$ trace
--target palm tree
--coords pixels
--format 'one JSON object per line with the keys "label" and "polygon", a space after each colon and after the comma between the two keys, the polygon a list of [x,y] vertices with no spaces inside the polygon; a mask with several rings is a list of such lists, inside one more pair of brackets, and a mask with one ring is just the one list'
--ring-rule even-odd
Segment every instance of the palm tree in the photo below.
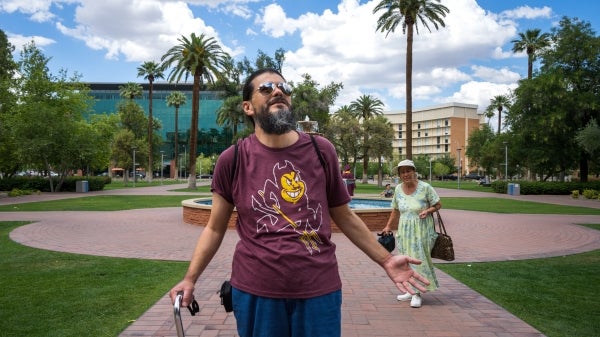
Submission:
{"label": "palm tree", "polygon": [[[362,118],[363,126],[365,126],[367,121],[376,115],[382,115],[384,105],[382,101],[369,95],[363,95],[356,100],[350,103],[349,108],[353,113],[355,117],[359,119]],[[368,165],[369,155],[368,132],[363,129],[364,134],[363,137],[363,170],[362,183],[368,183]]]}
{"label": "palm tree", "polygon": [[501,131],[501,115],[504,108],[510,108],[510,102],[509,98],[505,95],[498,95],[491,99],[490,100],[490,105],[486,109],[486,117],[490,118],[494,115],[494,110],[498,110],[498,135]]}
{"label": "palm tree", "polygon": [[193,79],[192,102],[192,113],[190,129],[190,150],[189,159],[191,175],[189,181],[188,188],[192,189],[196,189],[196,177],[195,173],[196,165],[197,138],[200,96],[200,89],[204,80],[213,83],[213,76],[222,77],[222,72],[225,67],[226,62],[230,57],[221,47],[214,38],[208,38],[202,33],[199,37],[193,32],[189,38],[183,36],[177,40],[181,43],[168,50],[166,54],[162,56],[161,61],[163,61],[164,69],[174,66],[169,76],[169,81],[178,83],[185,74],[185,81],[191,75]]}
{"label": "palm tree", "polygon": [[386,32],[386,37],[390,32],[394,32],[400,24],[403,32],[407,35],[406,64],[406,158],[412,159],[412,59],[413,41],[414,29],[418,33],[417,21],[430,31],[429,22],[431,22],[437,31],[439,26],[446,27],[443,19],[450,10],[441,4],[439,0],[383,0],[374,8],[373,13],[383,11],[383,14],[378,18],[376,31]]}
{"label": "palm tree", "polygon": [[525,51],[528,56],[528,79],[532,79],[532,75],[533,63],[537,57],[537,53],[550,45],[550,34],[546,33],[540,34],[540,29],[530,29],[523,33],[519,33],[520,39],[517,39],[510,41],[514,44],[512,50],[515,53],[521,52]]}
{"label": "palm tree", "polygon": [[185,94],[179,91],[174,91],[166,97],[167,106],[175,106],[175,119],[174,142],[174,166],[176,169],[177,180],[179,178],[178,171],[179,173],[178,166],[178,111],[180,106],[186,104],[186,98]]}
{"label": "palm tree", "polygon": [[132,100],[135,98],[138,98],[142,96],[142,91],[143,89],[141,85],[137,83],[133,82],[128,82],[123,85],[118,86],[120,92],[120,96],[127,99]]}
{"label": "palm tree", "polygon": [[222,105],[217,112],[217,124],[221,126],[225,126],[231,128],[233,136],[233,140],[235,140],[237,135],[237,128],[239,124],[243,123],[245,116],[243,112],[242,105],[242,97],[238,95],[239,96],[233,96],[227,97]]}
{"label": "palm tree", "polygon": [[164,78],[163,74],[162,69],[159,64],[153,61],[147,61],[137,68],[138,72],[138,77],[142,77],[149,81],[149,97],[148,120],[148,170],[150,174],[146,174],[146,179],[150,182],[152,181],[153,163],[153,92],[153,83],[155,79]]}

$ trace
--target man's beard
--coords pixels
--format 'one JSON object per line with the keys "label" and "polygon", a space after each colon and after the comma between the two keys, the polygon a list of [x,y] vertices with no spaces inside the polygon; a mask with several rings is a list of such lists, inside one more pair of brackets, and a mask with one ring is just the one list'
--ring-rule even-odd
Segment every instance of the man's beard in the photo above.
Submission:
{"label": "man's beard", "polygon": [[295,115],[289,106],[279,108],[274,112],[269,112],[268,110],[270,105],[266,105],[261,107],[256,115],[256,122],[267,134],[280,135],[295,129],[297,120]]}

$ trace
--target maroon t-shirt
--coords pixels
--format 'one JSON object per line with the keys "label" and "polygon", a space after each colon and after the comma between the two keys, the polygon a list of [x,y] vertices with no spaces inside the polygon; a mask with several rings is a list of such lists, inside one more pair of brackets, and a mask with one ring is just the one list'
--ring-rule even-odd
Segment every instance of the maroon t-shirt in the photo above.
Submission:
{"label": "maroon t-shirt", "polygon": [[341,285],[335,253],[335,246],[331,239],[331,224],[329,208],[343,205],[351,201],[341,176],[336,153],[332,144],[324,137],[314,136],[320,151],[327,165],[326,169],[322,166],[309,135],[299,132],[300,138],[296,143],[286,148],[270,148],[263,145],[253,134],[239,142],[236,169],[232,179],[232,162],[234,155],[233,146],[224,151],[217,161],[211,189],[236,206],[238,214],[237,231],[241,239],[236,246],[232,267],[231,283],[236,288],[255,295],[274,298],[308,298],[325,294],[341,289]]}

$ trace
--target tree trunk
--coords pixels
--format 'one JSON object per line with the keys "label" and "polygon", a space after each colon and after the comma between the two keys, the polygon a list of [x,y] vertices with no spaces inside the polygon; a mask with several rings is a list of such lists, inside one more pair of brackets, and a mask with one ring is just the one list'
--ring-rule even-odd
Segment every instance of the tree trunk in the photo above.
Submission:
{"label": "tree trunk", "polygon": [[197,139],[198,128],[199,108],[200,96],[201,74],[195,72],[193,85],[192,106],[192,115],[190,129],[190,142],[189,146],[190,150],[189,155],[189,170],[188,189],[197,189],[196,182],[196,177],[195,173],[196,169],[196,163]]}
{"label": "tree trunk", "polygon": [[148,140],[147,138],[148,144],[148,171],[146,174],[146,181],[152,182],[153,178],[153,136],[152,138],[153,132],[153,101],[152,103],[153,97],[153,82],[151,79],[149,82],[149,97],[148,128]]}
{"label": "tree trunk", "polygon": [[406,134],[406,159],[412,159],[412,72],[413,54],[412,56],[413,48],[413,31],[414,25],[409,24],[407,28],[407,43],[406,66]]}

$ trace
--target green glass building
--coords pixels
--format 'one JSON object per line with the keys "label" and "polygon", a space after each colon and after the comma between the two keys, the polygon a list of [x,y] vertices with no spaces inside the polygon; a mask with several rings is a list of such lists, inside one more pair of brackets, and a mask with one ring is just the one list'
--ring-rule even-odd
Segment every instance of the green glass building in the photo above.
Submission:
{"label": "green glass building", "polygon": [[[181,84],[159,83],[154,82],[153,87],[153,118],[159,120],[162,126],[159,132],[164,142],[159,150],[164,152],[165,161],[170,160],[174,154],[175,114],[175,107],[167,106],[166,98],[172,91],[180,91],[186,95],[186,103],[180,106],[178,112],[178,153],[182,154],[189,150],[189,133],[191,120],[192,98],[192,83]],[[223,99],[219,92],[209,91],[201,91],[200,96],[200,109],[198,121],[198,134],[197,155],[203,154],[207,156],[220,153],[231,144],[232,136],[230,130],[223,128],[216,123],[218,109],[223,105]],[[93,113],[116,113],[118,103],[124,100],[120,95],[119,87],[125,83],[88,83],[91,95],[95,101],[93,108]],[[139,83],[143,89],[143,97],[133,100],[143,108],[144,112],[148,115],[149,95],[149,83]]]}

